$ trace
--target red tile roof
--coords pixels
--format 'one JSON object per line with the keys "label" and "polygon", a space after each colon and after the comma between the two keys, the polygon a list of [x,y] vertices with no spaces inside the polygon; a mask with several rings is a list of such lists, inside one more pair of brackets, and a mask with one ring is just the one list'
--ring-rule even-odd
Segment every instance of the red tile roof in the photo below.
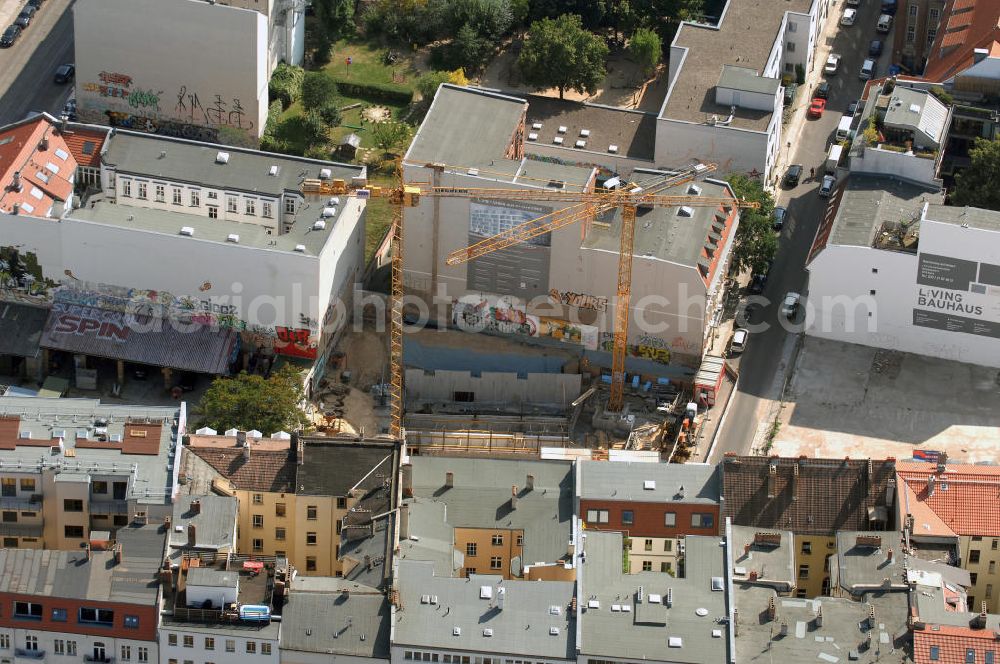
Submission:
{"label": "red tile roof", "polygon": [[[1000,466],[991,466],[948,464],[944,473],[937,472],[937,465],[932,463],[898,462],[896,468],[899,478],[912,489],[917,501],[931,510],[949,528],[959,535],[1000,537]],[[929,491],[929,479],[934,476],[934,491]]]}
{"label": "red tile roof", "polygon": [[[1,211],[12,212],[15,204],[19,205],[24,213],[44,217],[55,203],[67,200],[73,188],[69,181],[77,167],[77,162],[62,136],[48,117],[40,116],[11,125],[0,131],[0,207]],[[15,174],[20,175],[20,187],[16,190],[12,186]]]}
{"label": "red tile roof", "polygon": [[294,490],[295,465],[287,450],[279,451],[252,450],[249,461],[245,459],[243,450],[239,448],[222,448],[188,447],[189,452],[199,457],[224,477],[232,482],[238,490],[269,492],[290,492]]}
{"label": "red tile roof", "polygon": [[12,450],[16,449],[19,433],[19,416],[12,416],[10,417],[0,417],[0,450]]}
{"label": "red tile roof", "polygon": [[949,0],[943,11],[942,20],[946,27],[940,31],[930,52],[924,73],[924,78],[931,81],[944,82],[973,65],[974,50],[978,48],[986,48],[993,57],[1000,53],[1000,3],[995,0]]}
{"label": "red tile roof", "polygon": [[107,137],[107,131],[103,131],[84,128],[75,128],[64,132],[63,137],[71,153],[77,161],[78,165],[96,168],[100,166],[100,155],[104,142]]}
{"label": "red tile roof", "polygon": [[[985,664],[987,652],[995,653],[991,657],[996,657],[996,652],[1000,650],[1000,643],[995,640],[993,630],[943,625],[934,625],[922,630],[914,630],[914,664],[966,664],[969,660],[966,653],[970,650],[975,651],[974,664]],[[932,655],[932,648],[936,649]]]}

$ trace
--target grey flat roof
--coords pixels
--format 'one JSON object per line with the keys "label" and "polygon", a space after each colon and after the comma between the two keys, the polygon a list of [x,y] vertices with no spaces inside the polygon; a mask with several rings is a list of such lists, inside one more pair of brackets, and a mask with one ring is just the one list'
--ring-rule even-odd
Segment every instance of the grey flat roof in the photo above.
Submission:
{"label": "grey flat roof", "polygon": [[[236,545],[233,539],[237,516],[238,505],[235,497],[208,495],[182,495],[177,497],[174,504],[169,542],[171,548],[188,548],[188,526],[192,524],[196,527],[196,548],[218,550],[228,547],[235,551]],[[191,505],[195,500],[201,504],[197,513],[193,510]]]}
{"label": "grey flat roof", "polygon": [[[729,0],[719,27],[683,23],[677,33],[673,45],[689,49],[660,112],[661,118],[703,123],[711,114],[728,117],[731,107],[715,104],[715,86],[725,65],[734,65],[762,71],[779,32],[786,12],[807,13],[814,0]],[[737,108],[731,127],[765,131],[771,119],[771,112]]]}
{"label": "grey flat roof", "polygon": [[896,86],[891,93],[891,99],[886,109],[885,121],[887,125],[910,128],[915,131],[920,131],[935,140],[938,144],[942,143],[948,114],[947,107],[928,92],[913,89],[900,86]]}
{"label": "grey flat roof", "polygon": [[[345,217],[344,206],[339,207],[335,217],[326,220],[326,229],[318,231],[312,230],[312,222],[318,219],[323,206],[316,204],[310,207],[315,210],[315,219],[305,217],[298,219],[289,232],[270,236],[262,225],[212,218],[205,216],[97,201],[90,205],[72,210],[67,218],[175,236],[179,236],[181,227],[191,227],[194,232],[194,236],[183,238],[190,241],[209,241],[229,245],[228,236],[233,233],[239,236],[239,245],[284,252],[293,252],[298,244],[305,244],[305,255],[315,256],[319,254],[336,225]],[[349,221],[350,212],[344,220]]]}
{"label": "grey flat roof", "polygon": [[[978,616],[979,612],[971,612],[967,610],[965,593],[959,593],[955,587],[949,588],[940,584],[933,586],[918,584],[915,592],[911,593],[916,613],[922,622],[929,624],[937,624],[970,627],[972,620]],[[992,630],[1000,630],[1000,615],[988,613],[986,628]]]}
{"label": "grey flat roof", "polygon": [[39,353],[39,344],[44,326],[49,313],[47,308],[8,302],[0,302],[0,355],[6,354],[22,357],[35,358]]}
{"label": "grey flat roof", "polygon": [[[530,152],[533,144],[552,145],[556,136],[564,136],[564,146],[568,148],[574,146],[577,140],[586,140],[585,150],[608,154],[608,146],[618,145],[617,154],[640,160],[652,161],[655,143],[656,123],[656,113],[609,107],[547,97],[539,95],[525,95],[528,104],[526,133],[535,133],[539,136],[535,142],[526,142],[526,150]],[[589,130],[589,137],[580,136],[580,130]],[[566,127],[567,131],[561,135],[558,131],[559,127]],[[573,159],[573,153],[567,150],[567,159]],[[536,123],[543,124],[539,130],[532,127]]]}
{"label": "grey flat roof", "polygon": [[[434,576],[431,563],[403,559],[399,565],[399,600],[405,610],[396,612],[394,639],[396,645],[532,656],[574,661],[575,620],[569,608],[575,589],[574,582],[503,580],[500,576],[474,575],[467,579]],[[500,609],[497,602],[498,588],[504,588],[504,606]],[[484,634],[486,629],[492,630],[491,637]],[[558,607],[558,614],[553,613],[551,607]]]}
{"label": "grey flat roof", "polygon": [[755,69],[727,64],[722,66],[722,71],[716,86],[742,91],[774,95],[780,86],[780,81],[777,79],[760,77]]}
{"label": "grey flat roof", "polygon": [[905,219],[919,218],[920,210],[924,202],[941,202],[941,194],[927,187],[889,176],[854,173],[849,176],[838,199],[835,192],[834,204],[839,204],[828,244],[858,246],[872,246],[875,232],[886,222],[899,222]]}
{"label": "grey flat roof", "polygon": [[[839,598],[823,597],[810,600],[775,596],[773,589],[739,585],[735,590],[734,600],[739,613],[739,635],[736,639],[735,659],[739,662],[826,662],[830,663],[855,661],[861,664],[873,664],[886,658],[890,652],[904,662],[912,662],[911,649],[902,647],[909,636],[907,624],[908,606],[907,592],[872,593],[865,595],[862,602]],[[868,604],[875,607],[875,625],[871,627],[872,643],[870,648],[859,648],[867,633]],[[776,620],[767,620],[768,602],[772,597],[776,602]],[[822,607],[822,626],[817,626],[814,619]],[[787,624],[787,635],[779,636],[782,623]]]}
{"label": "grey flat roof", "polygon": [[341,441],[319,438],[306,438],[302,447],[304,456],[303,463],[296,466],[296,495],[347,496],[350,489],[365,479],[371,480],[361,488],[372,488],[383,485],[381,480],[394,477],[394,460],[396,447],[393,443]]}
{"label": "grey flat roof", "polygon": [[388,659],[390,644],[390,607],[384,595],[379,593],[341,592],[336,593],[300,591],[292,589],[282,609],[281,649],[317,653],[327,656],[334,655],[347,655]]}
{"label": "grey flat roof", "polygon": [[[587,561],[578,570],[579,593],[582,615],[580,653],[585,656],[616,658],[621,656],[623,644],[627,644],[628,658],[633,661],[664,661],[682,663],[723,662],[727,652],[726,625],[717,623],[717,619],[726,615],[725,590],[712,591],[712,577],[724,577],[725,566],[724,551],[719,537],[686,536],[685,575],[682,579],[658,572],[624,573],[622,569],[623,535],[616,532],[586,531],[584,546]],[[681,638],[681,647],[668,647],[668,638]],[[643,601],[637,601],[640,586],[643,590]],[[659,595],[659,601],[652,601],[649,594]],[[704,617],[696,613],[697,609],[706,609]],[[668,589],[673,603],[667,606]],[[591,607],[591,601],[599,602],[599,607]],[[713,630],[720,630],[719,637],[713,636]],[[631,610],[621,610],[630,605]]]}
{"label": "grey flat roof", "polygon": [[[95,399],[81,399],[0,396],[0,417],[20,417],[19,432],[30,432],[32,441],[52,440],[55,433],[63,433],[63,452],[53,454],[49,446],[27,445],[18,444],[14,450],[0,449],[0,461],[11,473],[18,464],[28,472],[37,472],[42,465],[59,467],[63,474],[78,472],[84,475],[129,475],[134,465],[135,476],[129,487],[128,497],[144,504],[168,504],[172,486],[172,448],[175,443],[172,422],[180,413],[177,407],[106,405]],[[157,454],[127,454],[117,449],[85,448],[76,446],[77,433],[85,430],[94,435],[95,421],[100,418],[108,419],[108,436],[124,434],[126,419],[149,420],[163,425]],[[74,456],[66,456],[65,450],[73,450]]]}
{"label": "grey flat roof", "polygon": [[[732,533],[731,547],[735,572],[734,582],[749,582],[752,573],[756,573],[756,584],[774,587],[782,591],[790,590],[795,586],[797,577],[795,566],[795,542],[791,531],[735,525],[731,527]],[[776,546],[761,542],[755,542],[756,533],[780,534],[780,544]]]}
{"label": "grey flat roof", "polygon": [[35,549],[0,549],[0,592],[81,600],[112,602],[141,605],[155,605],[159,591],[158,570],[162,563],[166,530],[162,525],[130,526],[119,528],[115,539],[123,545],[123,561],[116,565],[111,551],[94,551],[89,561],[84,550],[62,551]]}
{"label": "grey flat roof", "polygon": [[[580,498],[636,502],[711,504],[718,505],[721,492],[720,476],[716,465],[693,463],[683,464],[643,463],[586,460],[577,462],[580,469],[580,485],[577,489]],[[649,481],[653,486],[647,489]]]}
{"label": "grey flat roof", "polygon": [[[471,458],[412,457],[412,481],[414,498],[446,504],[445,517],[450,527],[524,529],[522,561],[526,565],[536,562],[555,562],[566,556],[571,533],[574,497],[572,465],[562,461],[523,461]],[[516,509],[510,509],[511,487],[518,486],[519,496]],[[445,486],[446,472],[453,472],[454,485],[451,489]],[[527,475],[534,475],[534,490],[525,490]],[[420,536],[414,529],[415,524],[411,521],[410,534]]]}
{"label": "grey flat roof", "polygon": [[[104,163],[114,167],[118,172],[224,189],[278,196],[287,191],[298,191],[303,178],[319,178],[320,169],[327,168],[332,171],[332,177],[348,180],[366,174],[365,166],[343,164],[181,139],[119,129],[114,129],[105,144]],[[215,163],[218,152],[229,153],[228,164]],[[269,175],[270,166],[278,166],[277,176]]]}
{"label": "grey flat roof", "polygon": [[[889,578],[892,587],[905,587],[903,545],[901,533],[893,531],[838,531],[836,535],[836,574],[840,587],[854,595],[883,586],[884,578]],[[879,538],[879,546],[871,546],[873,538]],[[887,556],[890,549],[893,553],[891,559]]]}
{"label": "grey flat roof", "polygon": [[935,203],[928,206],[926,217],[929,220],[958,225],[966,224],[972,228],[994,231],[1000,231],[1000,212],[991,210],[969,207],[954,207]]}
{"label": "grey flat roof", "polygon": [[444,577],[453,575],[455,571],[461,569],[461,554],[455,550],[454,529],[446,520],[447,507],[445,503],[431,499],[414,498],[404,502],[408,515],[408,530],[406,538],[400,537],[400,555],[409,559],[430,562],[433,566],[435,575]]}
{"label": "grey flat roof", "polygon": [[[692,217],[680,216],[681,207],[670,207],[640,208],[637,212],[634,236],[634,255],[636,259],[650,258],[672,262],[693,267],[697,265],[716,217],[717,208],[709,206],[690,206]],[[620,237],[622,220],[620,210],[616,209],[613,214],[603,220],[611,224],[607,229],[593,224],[582,245],[587,248],[618,252],[620,247]],[[701,180],[697,182],[676,185],[662,191],[662,195],[684,195],[693,183],[703,190],[700,195],[711,197],[732,196],[727,184],[716,180]]]}
{"label": "grey flat roof", "polygon": [[446,84],[440,86],[423,121],[406,154],[406,161],[411,163],[438,162],[456,166],[490,166],[491,162],[505,160],[504,153],[512,139],[527,105],[526,100],[471,87],[457,87]]}
{"label": "grey flat roof", "polygon": [[199,568],[190,568],[187,575],[187,585],[203,586],[208,587],[215,587],[234,588],[238,587],[238,574],[235,572],[229,572],[211,568]]}

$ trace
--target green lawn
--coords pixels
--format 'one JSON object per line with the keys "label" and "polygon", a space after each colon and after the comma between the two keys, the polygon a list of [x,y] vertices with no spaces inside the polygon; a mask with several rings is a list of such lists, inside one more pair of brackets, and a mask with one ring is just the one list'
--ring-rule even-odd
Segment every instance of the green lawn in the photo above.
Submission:
{"label": "green lawn", "polygon": [[[335,43],[332,48],[330,61],[323,69],[336,78],[376,83],[392,83],[412,88],[421,72],[414,68],[412,57],[398,51],[394,51],[397,57],[396,62],[390,65],[385,63],[384,58],[387,49],[363,41],[343,39]],[[349,66],[346,61],[349,56],[352,62]]]}

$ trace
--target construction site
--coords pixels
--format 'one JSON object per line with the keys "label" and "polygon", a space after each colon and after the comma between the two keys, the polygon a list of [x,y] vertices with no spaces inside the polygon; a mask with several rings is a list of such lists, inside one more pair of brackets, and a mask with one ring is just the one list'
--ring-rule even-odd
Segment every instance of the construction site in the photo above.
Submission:
{"label": "construction site", "polygon": [[[716,165],[697,162],[661,170],[638,168],[613,173],[593,164],[560,164],[532,159],[527,102],[491,93],[443,86],[401,165],[400,185],[382,189],[360,181],[306,180],[302,190],[313,194],[388,199],[396,211],[391,231],[384,244],[392,272],[385,313],[367,310],[331,355],[314,399],[318,431],[330,434],[387,435],[404,439],[419,454],[482,453],[501,455],[603,458],[622,450],[641,452],[657,460],[681,462],[703,455],[715,432],[708,429],[726,372],[724,311],[732,281],[728,275],[740,208],[757,205],[737,199],[726,182],[710,177]],[[558,134],[589,136],[587,128],[558,127]]]}

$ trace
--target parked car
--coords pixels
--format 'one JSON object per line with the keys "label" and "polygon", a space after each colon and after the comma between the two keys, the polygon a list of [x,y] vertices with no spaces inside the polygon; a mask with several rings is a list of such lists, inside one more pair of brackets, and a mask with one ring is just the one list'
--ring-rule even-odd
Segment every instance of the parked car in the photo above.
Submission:
{"label": "parked car", "polygon": [[816,90],[813,96],[815,98],[828,99],[831,89],[831,84],[827,81],[822,81]]}
{"label": "parked car", "polygon": [[799,311],[801,300],[801,294],[794,292],[788,292],[783,300],[781,310],[782,315],[788,318],[793,318]]}
{"label": "parked car", "polygon": [[870,57],[878,57],[881,55],[883,48],[883,41],[876,39],[870,42],[868,53]]}
{"label": "parked car", "polygon": [[895,15],[897,8],[897,0],[882,0],[881,7],[881,13],[891,15]]}
{"label": "parked car", "polygon": [[767,274],[752,274],[748,287],[749,294],[758,295],[762,293],[767,281]]}
{"label": "parked car", "polygon": [[826,100],[821,98],[814,98],[812,101],[808,110],[808,117],[817,119],[822,117],[826,106]]}
{"label": "parked car", "polygon": [[730,346],[730,353],[734,355],[739,354],[745,351],[749,335],[749,331],[744,328],[738,328],[734,331]]}
{"label": "parked car", "polygon": [[835,75],[838,71],[841,60],[841,55],[832,53],[828,56],[824,70],[825,75]]}
{"label": "parked car", "polygon": [[836,180],[834,176],[830,175],[825,175],[823,179],[819,192],[818,192],[821,197],[829,197],[832,195]]}
{"label": "parked car", "polygon": [[44,0],[27,0],[26,6],[32,7],[36,10],[40,9]]}
{"label": "parked car", "polygon": [[34,12],[30,12],[26,9],[21,11],[15,19],[13,23],[23,29],[27,27],[30,23]]}
{"label": "parked car", "polygon": [[876,64],[874,59],[868,58],[864,60],[864,61],[859,72],[859,78],[862,80],[869,80],[875,77]]}
{"label": "parked car", "polygon": [[893,20],[893,16],[889,14],[881,14],[877,23],[876,30],[878,33],[887,34],[891,31]]}
{"label": "parked car", "polygon": [[791,83],[784,88],[783,101],[784,105],[790,105],[794,100],[795,94],[798,86],[794,83]]}
{"label": "parked car", "polygon": [[851,26],[855,23],[857,16],[857,10],[852,8],[846,8],[840,22],[841,25],[846,26]]}
{"label": "parked car", "polygon": [[57,84],[66,84],[73,80],[75,73],[75,66],[72,64],[64,64],[57,67],[54,76],[54,82]]}
{"label": "parked car", "polygon": [[0,37],[0,47],[8,48],[12,46],[20,35],[22,30],[17,24],[13,24],[7,28]]}
{"label": "parked car", "polygon": [[846,115],[853,117],[857,112],[861,104],[860,100],[853,100],[848,106],[846,111]]}
{"label": "parked car", "polygon": [[784,180],[786,186],[793,187],[799,184],[803,169],[802,165],[798,164],[792,164],[786,172]]}
{"label": "parked car", "polygon": [[773,229],[779,232],[782,230],[787,216],[787,208],[780,206],[774,208],[773,219]]}

